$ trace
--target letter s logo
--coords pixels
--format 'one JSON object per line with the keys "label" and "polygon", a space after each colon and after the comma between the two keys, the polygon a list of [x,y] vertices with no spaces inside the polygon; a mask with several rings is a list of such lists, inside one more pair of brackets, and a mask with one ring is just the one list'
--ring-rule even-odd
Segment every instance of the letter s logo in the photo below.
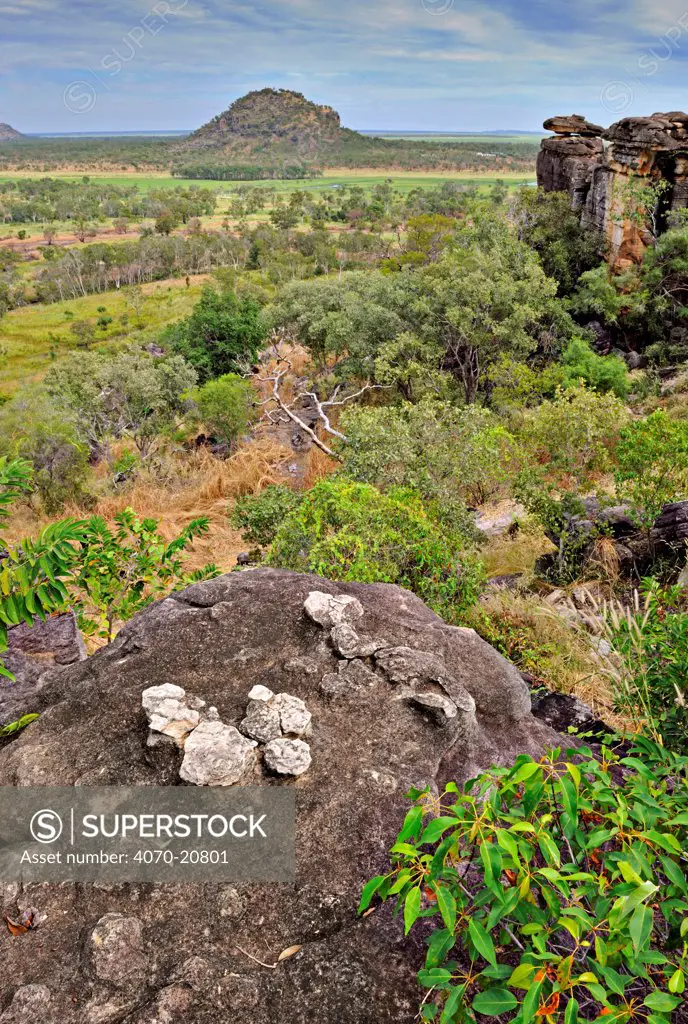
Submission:
{"label": "letter s logo", "polygon": [[61,836],[63,829],[63,825],[62,820],[56,812],[49,809],[45,809],[36,813],[31,820],[30,827],[31,834],[36,841],[42,844],[51,844],[57,841]]}

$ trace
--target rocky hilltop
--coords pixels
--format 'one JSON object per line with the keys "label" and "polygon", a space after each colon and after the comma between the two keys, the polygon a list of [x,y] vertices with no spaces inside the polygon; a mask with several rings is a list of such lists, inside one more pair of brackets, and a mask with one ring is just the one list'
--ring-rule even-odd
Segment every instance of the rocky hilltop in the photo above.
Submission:
{"label": "rocky hilltop", "polygon": [[111,645],[88,660],[49,670],[33,702],[44,715],[0,752],[0,786],[104,786],[254,785],[292,787],[297,805],[297,877],[294,885],[0,885],[0,910],[14,921],[29,911],[40,926],[15,940],[1,936],[0,1023],[11,1024],[32,1020],[47,1024],[150,1024],[182,1020],[190,1024],[312,1024],[413,1024],[422,995],[415,976],[426,955],[422,935],[403,936],[403,922],[386,906],[361,919],[356,910],[363,884],[382,870],[408,806],[404,795],[412,785],[437,792],[450,780],[463,781],[494,763],[508,763],[520,752],[536,755],[562,738],[532,716],[529,692],[518,671],[471,630],[449,627],[411,593],[389,585],[342,584],[279,570],[259,569],[198,584],[151,607],[128,624]]}
{"label": "rocky hilltop", "polygon": [[300,93],[283,89],[267,88],[252,92],[237,100],[225,111],[197,130],[178,147],[180,152],[217,151],[228,159],[246,161],[265,158],[268,154],[273,161],[313,162],[352,146],[373,148],[385,144],[341,127],[340,115],[330,107],[318,105],[310,101]]}
{"label": "rocky hilltop", "polygon": [[7,123],[0,123],[0,142],[20,139],[25,137],[23,135]]}
{"label": "rocky hilltop", "polygon": [[[549,191],[569,191],[584,224],[603,232],[609,244],[611,263],[618,268],[640,261],[647,246],[656,234],[665,229],[672,212],[688,207],[688,114],[676,111],[643,117],[624,118],[607,129],[586,121],[581,115],[556,117],[544,122],[544,128],[556,134],[543,140],[537,164],[538,185]],[[634,215],[630,183],[634,178],[652,184],[661,183],[654,206],[643,220]]]}

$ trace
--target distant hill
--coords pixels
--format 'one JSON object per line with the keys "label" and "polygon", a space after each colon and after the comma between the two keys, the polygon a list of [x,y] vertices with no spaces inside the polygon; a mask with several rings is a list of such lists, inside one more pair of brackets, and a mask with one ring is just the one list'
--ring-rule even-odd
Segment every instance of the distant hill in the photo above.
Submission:
{"label": "distant hill", "polygon": [[289,90],[267,88],[252,92],[237,100],[225,111],[190,135],[178,148],[180,152],[214,151],[230,161],[247,164],[268,162],[277,165],[321,165],[343,154],[348,149],[375,151],[379,143],[354,131],[342,128],[339,114],[330,107],[317,105],[299,93]]}
{"label": "distant hill", "polygon": [[367,168],[451,171],[473,168],[489,171],[521,169],[527,174],[533,171],[538,145],[525,143],[518,147],[505,142],[494,143],[491,152],[488,143],[438,139],[386,139],[364,134],[342,127],[339,114],[331,107],[310,102],[303,94],[289,90],[266,88],[240,97],[226,110],[182,141],[172,143],[173,173],[179,177],[242,180],[273,178],[297,179],[318,176],[327,168]]}
{"label": "distant hill", "polygon": [[0,142],[5,141],[10,141],[25,138],[23,135],[7,123],[0,123]]}

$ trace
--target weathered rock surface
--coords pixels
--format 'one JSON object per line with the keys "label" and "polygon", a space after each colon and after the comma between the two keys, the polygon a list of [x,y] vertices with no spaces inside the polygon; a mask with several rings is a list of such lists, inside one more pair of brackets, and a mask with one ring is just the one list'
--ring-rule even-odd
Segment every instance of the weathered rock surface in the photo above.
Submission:
{"label": "weathered rock surface", "polygon": [[71,665],[86,658],[86,650],[73,613],[69,612],[51,617],[44,622],[38,620],[31,628],[23,624],[8,631],[8,649],[2,660],[15,677],[14,681],[0,678],[0,726],[16,720],[20,715],[31,712],[38,693],[53,672],[63,666]]}
{"label": "weathered rock surface", "polygon": [[[29,905],[42,914],[41,927],[14,940],[0,930],[0,1006],[6,1021],[55,1019],[56,1024],[147,1024],[166,1020],[210,1024],[413,1024],[423,996],[415,977],[426,956],[422,934],[403,938],[403,925],[386,906],[363,920],[355,914],[363,883],[383,870],[408,806],[403,796],[411,786],[439,791],[449,780],[463,781],[493,763],[508,763],[520,752],[538,753],[561,739],[531,715],[529,691],[518,672],[471,630],[449,627],[409,592],[389,585],[340,584],[278,570],[259,569],[199,584],[151,607],[133,620],[107,649],[55,676],[37,695],[43,717],[0,752],[0,785],[179,785],[179,765],[206,731],[226,735],[230,749],[245,750],[242,783],[294,787],[297,805],[297,879],[293,886],[166,885],[76,886],[30,885],[0,889],[4,908],[12,917]],[[269,773],[266,753],[236,731],[258,686],[299,699],[314,717],[310,739],[279,738],[280,752],[310,747],[311,765],[298,777]],[[143,690],[171,683],[217,707],[220,722],[201,721],[181,750],[170,744],[173,767],[161,764],[147,745],[148,725],[141,701]],[[382,640],[387,646],[366,659],[344,660],[332,644],[333,608],[354,611],[356,632]],[[338,601],[315,600],[327,625],[316,623],[303,607],[314,591]],[[198,749],[187,773],[195,783],[206,766]],[[282,951],[297,945],[303,948],[270,971],[256,963],[276,964]],[[230,752],[216,772],[227,768]]]}
{"label": "weathered rock surface", "polygon": [[577,135],[594,138],[600,137],[604,132],[604,127],[588,122],[583,115],[574,114],[567,116],[556,116],[545,121],[543,126],[547,131],[551,131],[562,136],[572,136]]}
{"label": "weathered rock surface", "polygon": [[[648,117],[627,117],[615,123],[605,132],[581,119],[580,115],[552,118],[544,123],[544,127],[557,133],[556,137],[543,139],[537,166],[538,184],[548,191],[569,191],[575,208],[581,210],[582,223],[602,232],[609,246],[611,263],[619,268],[641,261],[646,248],[653,241],[653,231],[665,230],[671,213],[688,207],[688,114],[674,111],[667,113],[656,113]],[[628,207],[630,198],[626,187],[633,177],[649,184],[664,182],[666,186],[646,224],[641,223]],[[601,135],[609,144],[606,150],[598,137],[587,138]]]}

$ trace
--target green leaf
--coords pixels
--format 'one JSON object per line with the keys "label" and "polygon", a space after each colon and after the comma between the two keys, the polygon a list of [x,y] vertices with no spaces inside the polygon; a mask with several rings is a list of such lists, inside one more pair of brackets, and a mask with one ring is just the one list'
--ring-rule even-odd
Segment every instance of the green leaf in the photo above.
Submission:
{"label": "green leaf", "polygon": [[421,901],[421,892],[420,888],[412,888],[406,896],[404,907],[404,913],[405,933],[407,936],[413,925],[418,918],[420,913]]}
{"label": "green leaf", "polygon": [[407,840],[416,837],[422,823],[423,815],[423,810],[422,806],[415,806],[406,815],[402,829],[397,838],[397,844],[403,843]]}
{"label": "green leaf", "polygon": [[465,991],[465,984],[451,990],[450,994],[445,1003],[440,1020],[440,1024],[451,1024],[455,1019],[461,1005]]}
{"label": "green leaf", "polygon": [[418,842],[419,846],[436,843],[449,828],[457,826],[458,822],[457,818],[444,816],[433,820],[427,825]]}
{"label": "green leaf", "polygon": [[564,1024],[577,1024],[578,1018],[579,1002],[574,998],[570,998],[567,1004],[564,1019]]}
{"label": "green leaf", "polygon": [[358,909],[358,913],[362,913],[369,907],[373,897],[386,880],[386,876],[377,876],[367,883],[362,892],[361,900]]}
{"label": "green leaf", "polygon": [[447,930],[453,933],[456,926],[457,909],[456,900],[450,889],[448,887],[440,885],[433,885],[437,898],[438,907]]}
{"label": "green leaf", "polygon": [[652,932],[654,921],[652,910],[648,907],[641,905],[636,908],[631,918],[629,925],[629,930],[636,955],[642,951],[648,943]]}
{"label": "green leaf", "polygon": [[664,1013],[670,1013],[684,1001],[680,997],[671,995],[657,990],[648,995],[644,1001],[644,1005],[653,1010]]}
{"label": "green leaf", "polygon": [[518,1001],[515,996],[506,989],[502,988],[491,988],[483,992],[478,993],[473,1001],[473,1010],[486,1016],[498,1016],[512,1010],[518,1005]]}
{"label": "green leaf", "polygon": [[496,954],[493,942],[491,937],[477,920],[472,919],[469,923],[468,930],[469,935],[474,947],[479,954],[492,965],[496,965]]}
{"label": "green leaf", "polygon": [[677,994],[682,994],[685,990],[686,985],[685,982],[685,975],[683,969],[677,969],[670,980],[668,986],[670,993]]}
{"label": "green leaf", "polygon": [[507,983],[511,987],[528,990],[529,989],[533,976],[537,969],[533,964],[521,964],[515,968]]}

